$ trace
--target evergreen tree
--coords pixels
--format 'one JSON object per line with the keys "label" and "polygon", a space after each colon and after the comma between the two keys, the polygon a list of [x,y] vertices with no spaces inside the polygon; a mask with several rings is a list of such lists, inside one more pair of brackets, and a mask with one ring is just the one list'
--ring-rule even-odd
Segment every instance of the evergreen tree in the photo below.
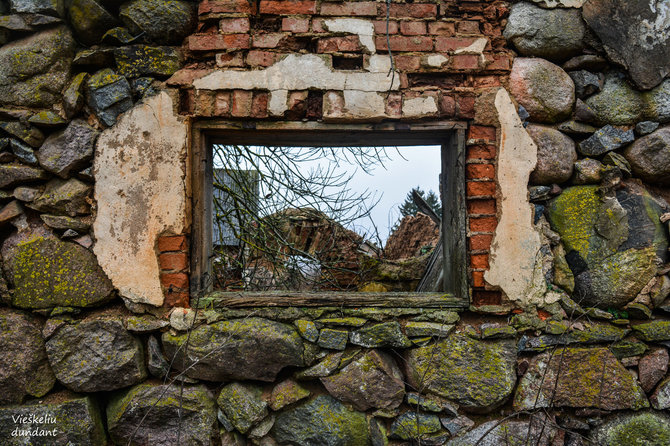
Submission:
{"label": "evergreen tree", "polygon": [[441,216],[442,208],[440,200],[437,194],[431,189],[427,194],[418,186],[408,192],[404,202],[399,208],[402,218],[410,215],[415,216],[419,210],[412,197],[412,192],[415,191],[422,197],[438,216]]}

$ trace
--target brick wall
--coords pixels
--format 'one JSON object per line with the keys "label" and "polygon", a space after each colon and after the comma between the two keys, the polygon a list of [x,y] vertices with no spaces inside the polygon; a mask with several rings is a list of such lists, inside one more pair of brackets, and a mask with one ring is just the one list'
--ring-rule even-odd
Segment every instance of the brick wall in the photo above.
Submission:
{"label": "brick wall", "polygon": [[[495,177],[497,137],[496,127],[478,125],[475,121],[477,97],[487,89],[504,85],[511,66],[512,57],[501,34],[507,10],[504,2],[493,1],[394,1],[390,6],[387,37],[387,4],[383,1],[287,1],[205,0],[198,5],[199,24],[196,33],[188,37],[184,45],[187,56],[186,67],[169,80],[167,84],[180,88],[180,113],[198,118],[213,117],[246,120],[326,120],[330,119],[364,121],[366,116],[351,116],[344,111],[342,92],[316,88],[288,91],[286,110],[279,114],[269,109],[273,91],[266,89],[193,89],[193,81],[217,70],[252,71],[266,69],[290,54],[316,54],[324,58],[335,70],[367,70],[374,53],[369,44],[357,34],[330,30],[325,21],[341,18],[363,19],[372,23],[374,31],[372,38],[377,55],[386,55],[390,44],[400,87],[383,96],[384,109],[370,117],[370,121],[407,119],[418,120],[450,119],[468,122],[466,181],[468,224],[469,271],[475,304],[499,303],[500,294],[485,290],[483,275],[488,266],[490,242],[497,223]],[[427,98],[436,106],[428,111],[409,110],[415,98]]]}

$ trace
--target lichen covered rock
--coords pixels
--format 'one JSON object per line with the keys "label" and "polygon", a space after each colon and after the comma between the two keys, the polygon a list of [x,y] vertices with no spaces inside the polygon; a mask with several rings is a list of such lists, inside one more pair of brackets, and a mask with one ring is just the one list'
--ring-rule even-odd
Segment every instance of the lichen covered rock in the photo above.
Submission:
{"label": "lichen covered rock", "polygon": [[641,93],[633,89],[625,79],[623,75],[619,73],[610,73],[606,78],[602,91],[588,98],[585,102],[595,114],[596,122],[600,125],[627,125],[634,124],[642,119],[644,115],[646,107],[645,101]]}
{"label": "lichen covered rock", "polygon": [[641,413],[622,414],[613,416],[605,423],[595,428],[589,438],[590,440],[599,445],[630,445],[663,446],[670,444],[670,418],[667,414],[655,412],[645,412]]}
{"label": "lichen covered rock", "polygon": [[73,171],[81,170],[93,156],[94,146],[96,140],[99,132],[82,120],[73,120],[64,131],[55,133],[48,137],[38,152],[37,158],[41,166],[45,169],[63,178],[67,178]]}
{"label": "lichen covered rock", "polygon": [[188,337],[187,333],[175,335],[164,332],[162,339],[167,356],[174,359],[174,365],[177,369],[188,368],[186,373],[189,377],[214,381],[224,381],[232,379],[248,379],[264,381],[273,381],[280,370],[287,366],[304,366],[303,341],[295,328],[289,325],[260,318],[252,318],[228,320],[195,328],[190,335],[188,350],[182,347]]}
{"label": "lichen covered rock", "polygon": [[246,433],[255,425],[268,415],[267,403],[261,399],[262,391],[261,387],[234,382],[224,387],[221,391],[217,399],[217,403],[233,426],[241,433]]}
{"label": "lichen covered rock", "polygon": [[482,342],[460,334],[452,334],[448,338],[426,346],[407,350],[406,374],[410,384],[415,388],[419,388],[444,397],[456,402],[464,409],[479,412],[489,411],[502,404],[510,396],[516,382],[515,364],[516,358],[516,349],[512,341]]}
{"label": "lichen covered rock", "polygon": [[152,41],[159,44],[180,44],[185,37],[191,33],[197,22],[195,9],[193,4],[183,0],[132,0],[122,5],[119,12],[120,18],[132,33],[137,34],[144,33]]}

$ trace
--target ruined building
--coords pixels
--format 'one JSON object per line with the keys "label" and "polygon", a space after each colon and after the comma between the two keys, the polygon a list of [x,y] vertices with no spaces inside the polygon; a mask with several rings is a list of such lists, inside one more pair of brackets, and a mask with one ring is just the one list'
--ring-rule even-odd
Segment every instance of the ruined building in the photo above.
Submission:
{"label": "ruined building", "polygon": [[[670,445],[668,220],[670,211],[670,7],[667,2],[634,0],[0,0],[0,444],[7,445],[450,445]],[[213,242],[216,190],[234,190],[215,183],[214,145],[227,147],[441,145],[441,215],[421,218],[431,237],[403,241],[385,250],[323,213],[297,205],[246,225],[257,198],[224,207],[238,214],[215,234],[234,235],[229,245]],[[266,227],[272,216],[277,222],[264,243],[235,242]],[[277,283],[297,277],[315,283],[288,289]],[[224,286],[216,286],[217,268],[233,271]]]}

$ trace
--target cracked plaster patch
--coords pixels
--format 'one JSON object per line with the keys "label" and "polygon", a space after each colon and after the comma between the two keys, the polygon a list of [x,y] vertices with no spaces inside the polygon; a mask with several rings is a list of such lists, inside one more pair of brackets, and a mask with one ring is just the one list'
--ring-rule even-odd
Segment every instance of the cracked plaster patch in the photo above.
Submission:
{"label": "cracked plaster patch", "polygon": [[374,26],[370,21],[361,19],[354,19],[346,18],[344,19],[336,19],[326,20],[324,24],[327,30],[333,32],[338,32],[349,33],[358,35],[360,42],[370,53],[374,54],[376,49],[373,37],[374,35]]}

